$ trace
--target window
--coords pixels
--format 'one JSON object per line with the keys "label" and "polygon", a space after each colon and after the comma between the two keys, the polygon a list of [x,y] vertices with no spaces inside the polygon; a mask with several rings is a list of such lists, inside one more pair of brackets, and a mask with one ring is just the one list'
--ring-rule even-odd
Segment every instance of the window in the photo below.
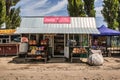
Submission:
{"label": "window", "polygon": [[9,43],[10,42],[9,39],[9,35],[0,35],[0,43]]}
{"label": "window", "polygon": [[12,35],[11,38],[11,42],[20,42],[21,40],[20,35]]}
{"label": "window", "polygon": [[88,46],[89,41],[88,40],[88,36],[89,35],[86,34],[82,35],[82,46]]}
{"label": "window", "polygon": [[[88,46],[89,45],[89,41],[88,36],[87,34],[80,34],[82,35],[78,34],[70,34],[69,36],[69,40],[66,42],[68,42],[67,45],[69,44],[69,46]],[[66,36],[66,38],[67,38],[67,37]]]}

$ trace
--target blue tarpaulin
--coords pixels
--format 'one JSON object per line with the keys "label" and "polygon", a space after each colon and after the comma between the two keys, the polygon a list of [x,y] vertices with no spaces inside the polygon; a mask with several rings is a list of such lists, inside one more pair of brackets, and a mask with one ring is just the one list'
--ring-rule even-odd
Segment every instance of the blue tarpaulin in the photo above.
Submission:
{"label": "blue tarpaulin", "polygon": [[99,36],[116,36],[120,35],[120,31],[115,30],[108,28],[104,25],[102,25],[102,26],[98,28],[98,29],[100,33],[101,34],[94,34],[92,35]]}

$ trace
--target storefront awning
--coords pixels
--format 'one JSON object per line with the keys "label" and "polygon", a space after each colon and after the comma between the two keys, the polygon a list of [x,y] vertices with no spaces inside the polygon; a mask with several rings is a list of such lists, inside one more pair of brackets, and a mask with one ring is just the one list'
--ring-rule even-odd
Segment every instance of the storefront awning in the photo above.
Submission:
{"label": "storefront awning", "polygon": [[99,30],[100,34],[95,34],[92,36],[116,36],[120,35],[120,31],[111,29],[107,27],[104,25],[103,25],[97,29]]}
{"label": "storefront awning", "polygon": [[99,34],[99,30],[98,32],[96,25],[95,18],[91,17],[70,17],[70,23],[46,23],[48,24],[44,23],[44,17],[25,17],[21,19],[23,20],[22,21],[20,26],[17,30],[16,33],[45,33],[49,34],[50,32],[50,34],[54,33],[63,34]]}
{"label": "storefront awning", "polygon": [[0,35],[7,34],[7,35],[14,34],[14,32],[17,30],[13,29],[3,29],[1,30],[0,31]]}

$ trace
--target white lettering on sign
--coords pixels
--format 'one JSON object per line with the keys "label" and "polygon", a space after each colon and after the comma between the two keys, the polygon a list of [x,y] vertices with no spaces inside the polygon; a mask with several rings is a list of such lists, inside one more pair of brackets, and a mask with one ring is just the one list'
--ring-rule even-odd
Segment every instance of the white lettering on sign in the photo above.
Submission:
{"label": "white lettering on sign", "polygon": [[70,17],[60,17],[58,22],[61,23],[70,23]]}
{"label": "white lettering on sign", "polygon": [[44,23],[57,23],[57,18],[53,17],[45,17],[44,19]]}
{"label": "white lettering on sign", "polygon": [[70,22],[70,17],[54,17],[46,16],[48,17],[44,17],[44,23],[47,23],[45,24],[50,23],[64,23],[69,24]]}

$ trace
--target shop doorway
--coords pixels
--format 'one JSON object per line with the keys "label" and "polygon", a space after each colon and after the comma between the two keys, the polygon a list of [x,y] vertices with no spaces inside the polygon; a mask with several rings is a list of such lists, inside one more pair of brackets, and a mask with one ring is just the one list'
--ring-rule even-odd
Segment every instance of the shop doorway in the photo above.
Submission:
{"label": "shop doorway", "polygon": [[54,37],[54,51],[53,56],[56,57],[64,57],[64,34],[56,34]]}

